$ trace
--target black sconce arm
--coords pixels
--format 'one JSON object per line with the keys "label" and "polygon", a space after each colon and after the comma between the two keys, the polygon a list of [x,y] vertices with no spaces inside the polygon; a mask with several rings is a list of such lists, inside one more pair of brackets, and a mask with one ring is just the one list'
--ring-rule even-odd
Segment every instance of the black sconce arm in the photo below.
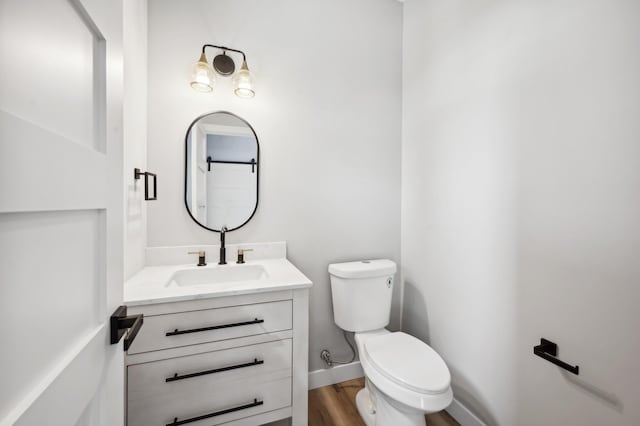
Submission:
{"label": "black sconce arm", "polygon": [[214,45],[210,44],[204,44],[202,48],[202,53],[204,54],[205,53],[205,49],[208,47],[216,48],[225,51],[231,51],[236,52],[241,54],[243,58],[243,61],[246,61],[246,56],[244,52],[243,51],[223,46]]}

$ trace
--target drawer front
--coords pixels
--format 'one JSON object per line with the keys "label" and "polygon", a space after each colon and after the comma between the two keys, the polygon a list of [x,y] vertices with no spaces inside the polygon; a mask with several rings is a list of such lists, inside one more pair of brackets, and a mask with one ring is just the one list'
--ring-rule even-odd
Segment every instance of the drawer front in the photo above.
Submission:
{"label": "drawer front", "polygon": [[252,304],[213,309],[145,317],[144,325],[129,349],[127,353],[132,354],[234,338],[261,334],[278,331],[292,329],[292,300]]}
{"label": "drawer front", "polygon": [[210,380],[200,386],[192,386],[186,391],[179,394],[169,393],[159,395],[151,399],[137,399],[129,401],[127,426],[212,426],[286,407],[291,406],[291,377],[268,381],[262,381],[259,377],[235,382],[228,382],[223,386],[215,386],[215,380]]}
{"label": "drawer front", "polygon": [[187,356],[173,358],[152,362],[132,365],[127,368],[128,380],[128,398],[130,403],[134,403],[138,400],[150,400],[165,394],[176,395],[189,391],[193,386],[198,387],[226,386],[228,382],[248,379],[259,376],[278,378],[286,377],[291,375],[292,362],[292,339],[287,339],[270,342]]}
{"label": "drawer front", "polygon": [[[212,425],[288,406],[291,404],[292,343],[291,339],[277,341],[129,366],[127,370],[128,426],[170,424],[177,416],[178,422],[214,413],[219,414],[188,423],[198,425],[204,424]],[[228,409],[234,411],[219,413]]]}

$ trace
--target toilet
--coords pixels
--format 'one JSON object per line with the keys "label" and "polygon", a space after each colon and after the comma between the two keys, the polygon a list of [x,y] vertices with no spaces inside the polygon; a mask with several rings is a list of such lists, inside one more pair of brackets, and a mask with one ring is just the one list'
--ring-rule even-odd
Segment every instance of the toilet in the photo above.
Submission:
{"label": "toilet", "polygon": [[450,384],[450,373],[442,358],[427,344],[414,337],[402,332],[391,332],[385,328],[389,322],[394,276],[397,267],[392,260],[380,259],[331,264],[328,269],[330,275],[335,323],[344,330],[354,332],[361,363],[366,379],[365,388],[359,391],[356,397],[357,408],[367,426],[425,426],[425,414],[443,410],[452,402],[453,396]]}

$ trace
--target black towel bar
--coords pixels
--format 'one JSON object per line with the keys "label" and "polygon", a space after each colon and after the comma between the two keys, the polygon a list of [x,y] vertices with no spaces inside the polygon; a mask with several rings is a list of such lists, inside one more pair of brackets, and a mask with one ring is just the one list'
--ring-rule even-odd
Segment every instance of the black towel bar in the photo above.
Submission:
{"label": "black towel bar", "polygon": [[208,171],[211,171],[211,164],[213,163],[226,164],[232,164],[251,165],[252,167],[252,173],[255,173],[255,167],[257,164],[255,158],[253,158],[249,161],[245,162],[241,161],[229,161],[217,160],[213,160],[211,156],[207,156]]}
{"label": "black towel bar", "polygon": [[[149,172],[143,172],[136,168],[134,170],[134,179],[139,180],[141,176],[144,176],[145,194],[145,200],[152,201],[157,199],[157,175],[153,173]],[[149,194],[149,177],[153,177],[153,198]]]}

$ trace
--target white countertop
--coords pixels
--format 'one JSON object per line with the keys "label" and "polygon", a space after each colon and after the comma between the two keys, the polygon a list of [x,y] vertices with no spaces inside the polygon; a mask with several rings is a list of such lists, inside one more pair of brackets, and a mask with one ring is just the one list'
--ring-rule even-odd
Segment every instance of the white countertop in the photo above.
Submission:
{"label": "white countertop", "polygon": [[276,258],[247,261],[244,265],[262,265],[266,272],[266,276],[258,280],[223,282],[224,283],[186,286],[179,286],[170,284],[173,275],[180,270],[214,268],[235,268],[244,266],[233,263],[226,265],[209,264],[203,267],[198,267],[192,264],[148,266],[126,281],[124,287],[124,305],[133,306],[209,298],[287,290],[311,287],[312,282],[290,262],[285,258]]}

